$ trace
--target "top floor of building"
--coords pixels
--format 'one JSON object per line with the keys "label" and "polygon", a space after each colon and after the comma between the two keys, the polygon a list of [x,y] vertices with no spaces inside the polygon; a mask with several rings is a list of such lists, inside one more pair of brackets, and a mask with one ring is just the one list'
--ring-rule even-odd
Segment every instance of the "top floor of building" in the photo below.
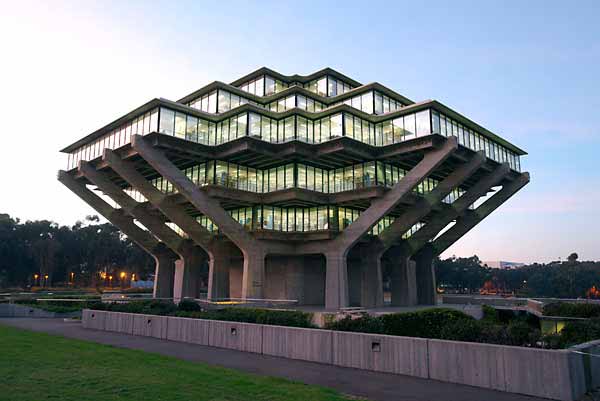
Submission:
{"label": "top floor of building", "polygon": [[489,158],[500,163],[507,162],[514,171],[521,171],[520,159],[526,152],[459,113],[436,101],[429,100],[417,103],[377,83],[362,84],[330,68],[326,68],[306,76],[294,75],[287,76],[264,67],[228,84],[216,81],[174,102],[163,99],[155,99],[68,146],[61,151],[69,154],[68,169],[74,168],[80,160],[91,160],[100,156],[105,148],[114,149],[128,144],[131,135],[143,135],[155,132],[209,145],[218,145],[247,135],[270,142],[283,142],[296,140],[311,143],[321,143],[343,136],[375,146],[385,146],[432,134],[457,137],[460,145],[476,151],[484,151]]}

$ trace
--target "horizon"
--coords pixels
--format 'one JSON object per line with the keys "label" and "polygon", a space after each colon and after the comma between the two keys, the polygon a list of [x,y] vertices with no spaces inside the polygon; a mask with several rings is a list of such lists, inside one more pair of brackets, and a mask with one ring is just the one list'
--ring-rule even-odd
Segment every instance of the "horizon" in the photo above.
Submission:
{"label": "horizon", "polygon": [[[27,2],[6,4],[0,27],[9,62],[0,67],[5,132],[0,161],[6,188],[17,189],[0,200],[0,212],[23,221],[48,219],[69,226],[96,212],[73,195],[56,180],[56,172],[66,167],[66,156],[57,151],[154,98],[178,99],[214,81],[231,82],[264,65],[285,75],[306,75],[328,66],[362,83],[378,82],[416,102],[434,98],[530,153],[522,158],[523,171],[531,172],[531,183],[448,250],[441,257],[478,255],[481,260],[530,263],[557,261],[576,251],[582,260],[600,260],[600,210],[599,174],[595,165],[599,134],[600,81],[594,79],[600,56],[600,29],[594,20],[600,10],[600,3],[579,2],[576,9],[558,2],[475,4],[458,1],[451,9],[443,3],[429,7],[388,3],[386,16],[381,17],[381,1],[367,10],[353,3],[343,10],[314,2],[315,16],[296,15],[293,3],[278,2],[259,7],[239,1],[226,4],[158,3],[150,6],[140,2],[129,3]],[[279,32],[285,33],[290,48],[282,47]],[[412,19],[401,18],[401,31],[394,16],[404,16],[408,10]],[[260,31],[241,23],[249,19]],[[298,25],[287,23],[292,17]]]}

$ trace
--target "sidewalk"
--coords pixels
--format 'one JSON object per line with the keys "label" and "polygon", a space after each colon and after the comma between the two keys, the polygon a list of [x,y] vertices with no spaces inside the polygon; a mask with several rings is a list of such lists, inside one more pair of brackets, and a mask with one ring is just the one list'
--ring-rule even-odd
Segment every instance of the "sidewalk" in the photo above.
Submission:
{"label": "sidewalk", "polygon": [[367,398],[374,401],[544,401],[539,398],[500,392],[473,387],[405,376],[359,370],[296,360],[287,359],[223,349],[124,334],[84,329],[79,322],[65,322],[61,319],[7,318],[0,318],[0,324],[72,338],[96,342],[118,347],[136,349],[174,357],[190,361],[205,363],[262,375],[281,377],[309,384],[319,385],[332,388],[342,393]]}

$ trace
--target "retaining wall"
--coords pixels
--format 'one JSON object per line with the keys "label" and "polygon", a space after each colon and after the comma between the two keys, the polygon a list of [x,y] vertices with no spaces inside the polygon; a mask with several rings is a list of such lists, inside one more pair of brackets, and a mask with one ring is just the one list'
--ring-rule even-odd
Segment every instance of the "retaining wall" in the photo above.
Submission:
{"label": "retaining wall", "polygon": [[56,317],[74,315],[72,314],[58,314],[54,312],[50,312],[45,310],[25,305],[15,304],[2,303],[0,306],[0,317],[22,317],[45,318],[54,318]]}
{"label": "retaining wall", "polygon": [[[559,400],[572,401],[579,399],[587,390],[600,386],[600,358],[593,358],[594,362],[585,361],[585,355],[571,350],[548,350],[475,343],[299,328],[232,322],[88,310],[83,310],[82,321],[85,328],[126,333],[237,350],[293,359],[298,359],[346,367],[413,376]],[[586,352],[600,354],[600,342],[586,344]]]}

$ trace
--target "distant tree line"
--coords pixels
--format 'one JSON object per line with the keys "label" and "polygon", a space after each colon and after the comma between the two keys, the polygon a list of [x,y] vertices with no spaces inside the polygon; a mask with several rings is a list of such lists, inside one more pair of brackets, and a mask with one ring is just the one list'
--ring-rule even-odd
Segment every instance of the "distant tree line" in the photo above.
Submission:
{"label": "distant tree line", "polygon": [[114,275],[116,282],[118,273],[125,270],[130,274],[135,273],[137,278],[142,279],[153,273],[154,265],[152,258],[119,232],[113,225],[106,223],[100,224],[98,216],[87,216],[84,221],[79,221],[73,226],[63,226],[47,220],[29,221],[23,222],[6,214],[0,214],[0,288],[36,286],[54,286],[63,285],[94,286],[103,284],[99,272],[105,272],[109,275]]}
{"label": "distant tree line", "polygon": [[536,263],[514,269],[502,269],[492,268],[482,265],[478,257],[460,258],[453,257],[436,261],[436,277],[438,286],[449,292],[470,293],[476,293],[483,288],[492,288],[505,293],[515,292],[515,295],[566,298],[596,298],[599,294],[597,290],[600,286],[600,262],[586,261],[578,261],[577,253],[573,253],[564,261],[557,261],[546,264]]}

